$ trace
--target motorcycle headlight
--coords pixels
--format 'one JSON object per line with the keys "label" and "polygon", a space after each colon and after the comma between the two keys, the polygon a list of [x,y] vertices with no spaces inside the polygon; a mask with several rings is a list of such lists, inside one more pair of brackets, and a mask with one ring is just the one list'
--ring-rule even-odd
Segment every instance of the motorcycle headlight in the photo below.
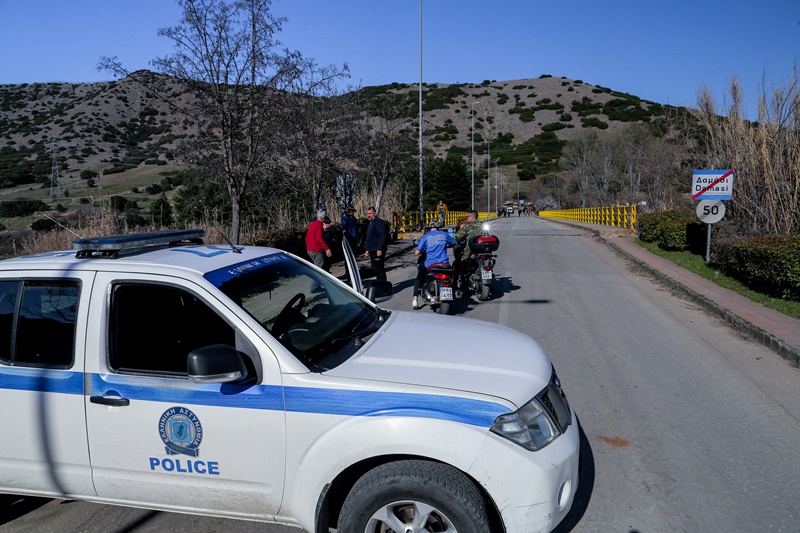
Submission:
{"label": "motorcycle headlight", "polygon": [[520,445],[528,450],[535,451],[546,446],[561,434],[561,430],[552,420],[538,400],[534,398],[515,412],[499,416],[492,425],[491,431]]}

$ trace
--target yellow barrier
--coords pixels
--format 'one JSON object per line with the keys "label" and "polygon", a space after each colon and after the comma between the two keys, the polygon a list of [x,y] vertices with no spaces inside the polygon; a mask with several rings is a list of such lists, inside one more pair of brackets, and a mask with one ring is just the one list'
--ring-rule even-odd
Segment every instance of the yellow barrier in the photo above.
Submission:
{"label": "yellow barrier", "polygon": [[636,218],[637,214],[636,205],[631,206],[609,206],[590,208],[582,208],[562,210],[555,210],[541,211],[538,213],[540,217],[561,219],[577,222],[611,226],[628,228],[632,231],[636,231]]}
{"label": "yellow barrier", "polygon": [[[393,215],[393,226],[398,233],[411,232],[418,231],[420,228],[418,212],[395,212]],[[453,226],[466,219],[467,215],[467,211],[449,211],[445,218],[445,226]],[[425,226],[438,219],[438,213],[434,211],[425,211],[424,216]],[[490,218],[490,213],[486,212],[478,212],[478,220]]]}

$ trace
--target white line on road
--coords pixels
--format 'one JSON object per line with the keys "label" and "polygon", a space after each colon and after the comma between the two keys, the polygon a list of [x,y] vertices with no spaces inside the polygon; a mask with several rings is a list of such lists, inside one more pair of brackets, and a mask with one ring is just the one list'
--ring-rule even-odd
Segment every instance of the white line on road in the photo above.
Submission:
{"label": "white line on road", "polygon": [[[498,323],[501,325],[506,326],[508,322],[509,308],[509,298],[506,297],[501,300],[501,304]],[[506,271],[504,274],[504,279],[510,279],[511,275],[511,271]]]}

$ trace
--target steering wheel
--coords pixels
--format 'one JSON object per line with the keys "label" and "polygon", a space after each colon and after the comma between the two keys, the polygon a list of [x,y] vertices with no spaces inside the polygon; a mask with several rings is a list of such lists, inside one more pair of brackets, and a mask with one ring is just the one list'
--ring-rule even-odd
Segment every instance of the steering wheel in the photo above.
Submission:
{"label": "steering wheel", "polygon": [[287,331],[289,327],[298,322],[302,321],[304,317],[300,311],[305,303],[305,295],[302,293],[298,293],[291,298],[285,305],[277,316],[272,329],[272,333],[275,337],[279,337]]}

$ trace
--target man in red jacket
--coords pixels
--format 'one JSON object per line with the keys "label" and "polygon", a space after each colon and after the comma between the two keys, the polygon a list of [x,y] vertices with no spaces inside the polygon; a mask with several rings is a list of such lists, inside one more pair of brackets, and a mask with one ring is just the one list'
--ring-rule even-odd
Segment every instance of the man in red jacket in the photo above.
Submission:
{"label": "man in red jacket", "polygon": [[329,247],[325,242],[323,238],[323,222],[326,216],[326,211],[322,210],[318,210],[314,221],[309,224],[305,238],[307,252],[313,263],[320,268],[329,272],[330,265],[328,259],[331,257],[332,253]]}

